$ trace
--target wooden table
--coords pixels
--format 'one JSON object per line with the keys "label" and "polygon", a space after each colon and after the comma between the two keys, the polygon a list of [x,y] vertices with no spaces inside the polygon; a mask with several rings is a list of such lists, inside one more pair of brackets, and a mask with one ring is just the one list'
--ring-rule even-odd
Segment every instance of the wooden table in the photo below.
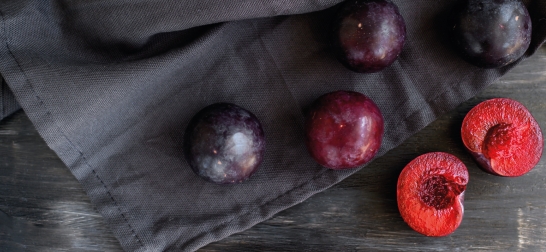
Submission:
{"label": "wooden table", "polygon": [[[462,104],[455,110],[443,116],[367,167],[332,188],[314,196],[303,203],[278,214],[273,218],[255,226],[248,230],[202,248],[202,251],[352,251],[387,250],[412,251],[443,250],[546,251],[546,153],[538,165],[527,175],[516,178],[503,178],[490,175],[480,170],[465,151],[460,138],[460,125],[465,114],[479,102],[492,97],[509,97],[520,101],[532,112],[546,134],[546,45],[533,56],[523,62],[501,79],[474,98]],[[121,247],[90,202],[80,185],[64,165],[46,145],[23,112],[19,112],[0,122],[0,251],[122,251]],[[452,153],[461,159],[469,168],[470,178],[465,197],[465,216],[459,229],[450,236],[439,238],[425,237],[411,230],[399,216],[396,201],[396,185],[398,174],[409,161],[419,155],[430,151],[442,151]]]}

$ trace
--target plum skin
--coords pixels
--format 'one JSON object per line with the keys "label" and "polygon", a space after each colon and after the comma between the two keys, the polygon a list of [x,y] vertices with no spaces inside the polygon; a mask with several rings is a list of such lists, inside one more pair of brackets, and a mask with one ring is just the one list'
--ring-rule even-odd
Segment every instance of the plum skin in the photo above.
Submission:
{"label": "plum skin", "polygon": [[334,23],[333,36],[333,47],[338,59],[344,66],[353,71],[360,73],[371,73],[380,71],[389,66],[397,59],[403,48],[406,37],[406,28],[404,19],[400,14],[397,6],[389,0],[355,0],[353,1],[348,1],[342,6]]}
{"label": "plum skin", "polygon": [[360,93],[351,91],[336,91],[324,95],[318,98],[311,106],[305,120],[306,144],[309,152],[316,162],[325,167],[336,170],[354,168],[369,162],[377,153],[381,145],[384,128],[384,121],[381,112],[375,103],[366,96]]}
{"label": "plum skin", "polygon": [[532,25],[530,16],[526,8],[521,1],[507,0],[469,0],[465,6],[461,8],[453,18],[453,38],[455,42],[455,46],[463,58],[470,63],[482,68],[496,68],[508,65],[521,57],[527,50],[530,44]]}
{"label": "plum skin", "polygon": [[204,108],[191,119],[185,131],[183,147],[184,155],[192,170],[203,179],[218,184],[230,184],[243,182],[255,173],[262,161],[265,150],[265,135],[261,124],[256,116],[250,112],[234,104],[228,103],[215,103]]}

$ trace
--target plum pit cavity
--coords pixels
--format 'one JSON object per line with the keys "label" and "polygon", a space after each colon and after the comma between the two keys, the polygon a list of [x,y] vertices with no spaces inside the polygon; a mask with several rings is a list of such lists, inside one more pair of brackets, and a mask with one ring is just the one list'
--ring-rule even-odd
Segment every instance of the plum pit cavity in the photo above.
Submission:
{"label": "plum pit cavity", "polygon": [[421,199],[425,204],[438,210],[445,209],[451,205],[455,197],[460,194],[465,190],[466,186],[451,182],[444,176],[440,175],[436,175],[426,179],[421,185],[419,195]]}

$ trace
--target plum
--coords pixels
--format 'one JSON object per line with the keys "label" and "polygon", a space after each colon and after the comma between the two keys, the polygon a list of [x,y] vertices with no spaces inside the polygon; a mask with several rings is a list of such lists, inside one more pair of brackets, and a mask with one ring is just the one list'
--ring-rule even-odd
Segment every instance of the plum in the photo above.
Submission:
{"label": "plum", "polygon": [[530,171],[540,160],[543,151],[544,141],[542,133],[539,125],[530,112],[520,103],[514,100],[507,98],[494,98],[480,103],[470,110],[464,118],[461,129],[461,134],[462,140],[467,150],[471,153],[482,169],[492,174],[501,176],[514,177],[523,175]]}
{"label": "plum", "polygon": [[262,161],[265,149],[265,134],[257,117],[250,112],[234,104],[228,103],[215,103],[204,108],[193,117],[186,128],[183,145],[185,158],[194,172],[205,180],[219,184],[226,184],[239,183],[248,179],[257,169]]}
{"label": "plum", "polygon": [[350,91],[338,91],[326,94],[320,97],[311,105],[305,121],[306,139],[306,143],[311,156],[321,165],[333,169],[343,169],[354,168],[364,164],[371,160],[377,153],[381,145],[384,128],[384,123],[382,115],[379,109],[371,99],[361,93]]}
{"label": "plum", "polygon": [[339,61],[349,69],[356,72],[363,73],[370,73],[377,72],[389,66],[397,59],[403,48],[406,36],[406,28],[404,19],[400,14],[397,6],[389,0],[352,0],[343,4],[334,23],[333,47]]}
{"label": "plum", "polygon": [[427,236],[445,236],[450,234],[458,228],[462,220],[464,211],[463,203],[464,199],[464,194],[469,178],[468,170],[464,164],[456,157],[450,154],[442,152],[431,152],[419,156],[406,165],[399,176],[397,187],[397,201],[399,210],[403,219],[411,228],[420,233]]}
{"label": "plum", "polygon": [[479,67],[486,68],[496,68],[508,65],[521,57],[526,51],[530,45],[532,25],[530,16],[524,4],[517,0],[469,0],[454,16],[452,22],[453,36],[456,47],[463,58],[469,62]]}

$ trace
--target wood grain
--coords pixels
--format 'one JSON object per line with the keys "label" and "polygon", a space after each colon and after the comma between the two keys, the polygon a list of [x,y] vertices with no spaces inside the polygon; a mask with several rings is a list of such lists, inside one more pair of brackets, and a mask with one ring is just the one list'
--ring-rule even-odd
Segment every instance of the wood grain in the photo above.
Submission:
{"label": "wood grain", "polygon": [[[455,110],[443,116],[367,167],[330,189],[316,195],[303,203],[282,212],[271,219],[257,225],[250,229],[204,247],[201,251],[446,251],[468,250],[519,251],[546,251],[546,204],[546,159],[544,155],[538,165],[527,175],[516,178],[503,178],[490,175],[480,170],[463,148],[459,131],[463,117],[476,103],[492,97],[510,97],[523,103],[537,119],[542,129],[546,129],[546,47],[542,47],[535,55],[524,61],[505,76],[474,98],[462,104]],[[19,112],[0,122],[0,251],[122,251],[120,245],[91,204],[80,185],[40,137],[24,113]],[[469,168],[470,178],[465,197],[465,217],[459,229],[451,235],[443,238],[428,238],[414,232],[404,223],[398,212],[396,202],[396,182],[399,173],[410,160],[419,155],[430,151],[442,151],[452,153],[461,159]]]}

